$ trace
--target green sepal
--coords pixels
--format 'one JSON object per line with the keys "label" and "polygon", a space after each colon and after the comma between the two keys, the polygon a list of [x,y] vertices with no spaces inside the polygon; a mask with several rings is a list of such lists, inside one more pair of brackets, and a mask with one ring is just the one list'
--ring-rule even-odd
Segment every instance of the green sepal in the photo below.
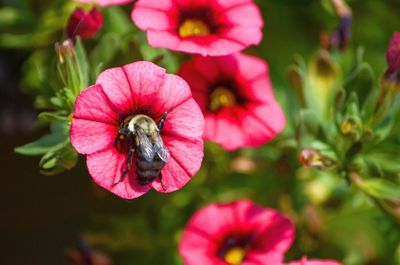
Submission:
{"label": "green sepal", "polygon": [[54,175],[62,172],[67,169],[72,169],[76,164],[78,160],[78,155],[76,151],[72,147],[68,139],[59,149],[50,151],[45,154],[41,159],[39,164],[40,168],[40,172],[45,175]]}

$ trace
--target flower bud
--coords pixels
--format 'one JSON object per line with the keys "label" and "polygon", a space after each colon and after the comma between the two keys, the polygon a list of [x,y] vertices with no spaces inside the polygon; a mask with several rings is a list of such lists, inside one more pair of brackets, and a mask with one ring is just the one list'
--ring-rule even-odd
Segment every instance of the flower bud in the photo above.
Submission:
{"label": "flower bud", "polygon": [[393,101],[400,90],[400,32],[395,32],[392,36],[386,55],[388,67],[381,81],[381,91],[377,103],[376,108],[376,112],[377,120],[385,116],[388,111],[392,105]]}
{"label": "flower bud", "polygon": [[342,0],[332,0],[333,5],[336,13],[340,19],[340,23],[337,29],[331,33],[327,32],[323,32],[320,37],[320,41],[323,48],[330,50],[334,50],[338,49],[342,51],[346,49],[350,41],[351,36],[352,20],[352,15],[350,7]]}
{"label": "flower bud", "polygon": [[89,38],[93,36],[102,28],[103,24],[103,18],[100,12],[96,8],[92,8],[89,12],[87,12],[80,8],[78,8],[70,15],[67,27],[67,37],[72,38],[78,36],[83,39]]}
{"label": "flower bud", "polygon": [[383,81],[382,83],[383,89],[389,90],[393,93],[397,93],[400,88],[400,32],[395,32],[392,36],[387,52],[386,56],[388,67],[384,75]]}
{"label": "flower bud", "polygon": [[300,154],[300,162],[306,167],[324,167],[325,165],[323,161],[323,159],[321,155],[317,150],[313,149],[303,149]]}
{"label": "flower bud", "polygon": [[66,58],[70,58],[74,57],[74,53],[75,54],[73,42],[72,43],[71,39],[67,39],[61,44],[58,43],[58,41],[55,45],[55,50],[59,58],[60,63],[63,64],[65,63],[66,59]]}

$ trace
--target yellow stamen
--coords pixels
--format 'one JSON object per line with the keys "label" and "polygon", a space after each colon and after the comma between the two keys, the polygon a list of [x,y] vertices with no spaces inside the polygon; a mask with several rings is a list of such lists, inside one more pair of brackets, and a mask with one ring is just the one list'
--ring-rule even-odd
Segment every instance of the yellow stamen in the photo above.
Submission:
{"label": "yellow stamen", "polygon": [[243,260],[245,256],[245,249],[240,247],[235,247],[231,249],[225,254],[225,261],[230,264],[233,265],[240,265]]}
{"label": "yellow stamen", "polygon": [[210,97],[210,101],[209,106],[212,111],[217,111],[221,108],[235,105],[236,103],[235,95],[228,88],[224,87],[218,87],[211,93]]}
{"label": "yellow stamen", "polygon": [[180,37],[186,38],[184,37],[202,36],[210,34],[210,30],[207,24],[201,20],[195,19],[186,19],[181,25],[179,28],[179,33]]}

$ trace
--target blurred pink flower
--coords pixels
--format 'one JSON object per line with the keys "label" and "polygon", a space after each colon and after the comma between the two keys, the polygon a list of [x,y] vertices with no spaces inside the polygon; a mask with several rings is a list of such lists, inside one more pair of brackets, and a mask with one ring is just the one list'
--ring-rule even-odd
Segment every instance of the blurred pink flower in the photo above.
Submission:
{"label": "blurred pink flower", "polygon": [[147,31],[148,40],[151,46],[156,47],[162,47],[183,52],[214,56],[231,54],[242,50],[251,45],[256,45],[260,43],[262,38],[262,34],[261,29],[263,25],[262,17],[256,4],[251,0],[232,0],[228,1],[216,0],[205,1],[203,0],[162,0],[158,1],[150,0],[140,0],[136,3],[132,13],[132,19],[140,29]]}
{"label": "blurred pink flower", "polygon": [[[179,77],[171,74],[166,74],[164,69],[149,62],[137,62],[121,67],[109,69],[101,73],[97,79],[96,84],[84,90],[77,98],[71,125],[71,143],[78,152],[87,155],[87,164],[89,172],[97,184],[123,198],[130,199],[140,196],[149,191],[151,187],[160,192],[171,192],[179,189],[187,183],[200,167],[203,156],[203,142],[201,138],[204,120],[200,110],[193,98],[186,82]],[[139,184],[137,174],[135,161],[124,179],[120,179],[127,167],[127,148],[120,149],[115,145],[121,124],[126,117],[143,113],[158,123],[165,112],[169,112],[165,123],[160,133],[163,141],[170,154],[170,159],[161,170],[161,175],[148,184]],[[133,160],[136,161],[136,151]]]}
{"label": "blurred pink flower", "polygon": [[81,8],[78,8],[70,15],[66,30],[68,38],[73,38],[80,35],[80,38],[85,39],[92,37],[102,28],[103,24],[103,18],[101,14],[98,9],[94,8],[87,12]]}
{"label": "blurred pink flower", "polygon": [[77,2],[86,3],[95,3],[100,5],[104,7],[104,6],[115,5],[122,5],[130,3],[136,1],[134,0],[76,0]]}
{"label": "blurred pink flower", "polygon": [[330,260],[319,260],[313,259],[315,260],[309,260],[305,257],[303,257],[300,261],[296,261],[290,262],[286,265],[341,265],[342,263],[336,261]]}
{"label": "blurred pink flower", "polygon": [[245,200],[241,200],[227,204],[211,204],[199,210],[191,219],[185,229],[179,244],[179,251],[184,260],[185,265],[196,265],[200,264],[205,265],[237,265],[282,264],[284,253],[288,250],[294,239],[294,229],[292,223],[284,216],[272,209],[264,208],[256,205],[250,201]]}
{"label": "blurred pink flower", "polygon": [[394,32],[393,34],[388,48],[386,58],[387,56],[388,69],[386,73],[387,77],[390,77],[387,75],[392,75],[394,74],[395,79],[400,79],[400,77],[395,74],[398,73],[398,75],[400,75],[400,32]]}
{"label": "blurred pink flower", "polygon": [[233,150],[243,147],[256,147],[268,142],[284,129],[286,121],[284,114],[274,96],[270,79],[268,65],[263,61],[255,57],[242,54],[236,54],[222,57],[209,57],[195,56],[192,61],[182,65],[179,75],[185,79],[191,87],[194,98],[197,102],[205,115],[204,139],[220,143],[226,150]]}

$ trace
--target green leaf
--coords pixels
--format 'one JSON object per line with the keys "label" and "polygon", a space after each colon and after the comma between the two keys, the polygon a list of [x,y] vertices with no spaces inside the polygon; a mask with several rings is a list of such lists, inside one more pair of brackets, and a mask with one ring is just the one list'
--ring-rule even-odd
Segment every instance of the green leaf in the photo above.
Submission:
{"label": "green leaf", "polygon": [[400,201],[400,185],[385,179],[381,178],[379,178],[374,179],[364,180],[360,181],[359,185],[362,190],[371,196],[377,198],[383,199],[396,200]]}
{"label": "green leaf", "polygon": [[77,38],[75,46],[75,51],[76,67],[77,65],[80,80],[78,92],[78,93],[74,95],[77,96],[81,90],[82,90],[88,86],[89,82],[89,66],[87,57],[86,52],[80,39],[81,38]]}
{"label": "green leaf", "polygon": [[376,136],[378,141],[381,141],[387,138],[387,137],[390,133],[391,132],[394,125],[394,118],[391,116],[386,116],[383,120],[374,130],[375,136]]}
{"label": "green leaf", "polygon": [[14,149],[15,152],[24,155],[39,155],[44,154],[53,149],[56,149],[64,143],[65,139],[65,135],[52,133],[44,136],[37,140],[28,144],[18,147]]}
{"label": "green leaf", "polygon": [[98,67],[108,66],[114,57],[121,47],[120,42],[118,35],[113,32],[108,32],[101,38],[98,44],[93,50],[90,55],[90,61],[92,66],[97,66],[93,74],[92,75],[92,79],[96,80],[98,73],[103,69]]}
{"label": "green leaf", "polygon": [[51,122],[56,120],[63,121],[67,121],[68,119],[67,114],[63,112],[43,112],[39,114],[38,117],[39,120],[47,122]]}
{"label": "green leaf", "polygon": [[104,11],[105,24],[104,31],[109,32],[114,32],[119,35],[121,36],[125,36],[129,31],[132,31],[133,25],[132,26],[132,21],[130,19],[121,7],[115,6],[111,6],[105,9],[103,9]]}
{"label": "green leaf", "polygon": [[16,148],[13,150],[17,153],[25,155],[41,155],[46,153],[52,150],[56,150],[65,144],[65,142],[69,137],[69,127],[67,121],[54,121],[50,127],[51,133],[46,135],[35,141],[25,145]]}

